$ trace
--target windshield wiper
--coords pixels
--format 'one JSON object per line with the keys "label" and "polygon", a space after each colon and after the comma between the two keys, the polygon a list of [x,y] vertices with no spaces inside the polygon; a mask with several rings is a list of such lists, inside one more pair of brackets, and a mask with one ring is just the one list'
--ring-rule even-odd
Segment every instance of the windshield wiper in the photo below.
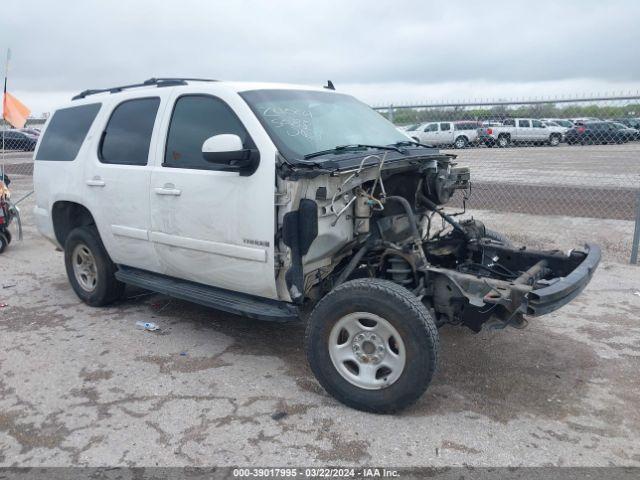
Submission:
{"label": "windshield wiper", "polygon": [[406,152],[401,149],[399,145],[385,145],[387,146],[379,145],[357,144],[351,144],[349,145],[343,145],[337,146],[332,149],[325,150],[312,153],[304,155],[304,159],[308,159],[328,154],[334,153],[334,154],[351,151],[357,150],[370,149],[374,149],[394,151],[398,152],[402,154],[406,154]]}
{"label": "windshield wiper", "polygon": [[399,147],[415,145],[427,148],[433,148],[433,146],[431,145],[421,143],[416,141],[410,140],[405,140],[394,143],[393,146]]}

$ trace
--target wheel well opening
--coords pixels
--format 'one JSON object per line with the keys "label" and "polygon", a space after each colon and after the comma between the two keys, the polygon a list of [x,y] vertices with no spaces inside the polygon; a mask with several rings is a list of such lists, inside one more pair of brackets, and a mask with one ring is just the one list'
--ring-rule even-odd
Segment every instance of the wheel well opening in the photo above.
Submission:
{"label": "wheel well opening", "polygon": [[52,210],[52,219],[56,238],[59,244],[63,246],[70,232],[75,228],[83,226],[95,225],[95,220],[87,208],[77,203],[66,201],[59,201],[54,204]]}

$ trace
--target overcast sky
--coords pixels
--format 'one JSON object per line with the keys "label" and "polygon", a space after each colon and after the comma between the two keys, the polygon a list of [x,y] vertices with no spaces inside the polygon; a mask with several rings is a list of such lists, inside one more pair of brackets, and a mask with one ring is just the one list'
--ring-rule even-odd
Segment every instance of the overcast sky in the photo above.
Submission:
{"label": "overcast sky", "polygon": [[373,104],[547,96],[640,91],[640,1],[566,0],[405,1],[253,0],[218,1],[172,0],[81,0],[0,0],[3,6],[0,18],[0,54],[3,59],[7,47],[13,49],[8,88],[36,113],[48,111],[80,90],[135,82],[154,76],[196,76],[233,80],[272,81],[321,85],[331,78],[339,90],[352,93]]}

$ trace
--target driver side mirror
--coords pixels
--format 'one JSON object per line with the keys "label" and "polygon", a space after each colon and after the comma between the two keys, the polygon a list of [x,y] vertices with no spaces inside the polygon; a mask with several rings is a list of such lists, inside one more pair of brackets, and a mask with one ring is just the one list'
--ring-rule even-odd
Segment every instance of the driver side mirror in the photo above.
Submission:
{"label": "driver side mirror", "polygon": [[244,148],[241,138],[237,135],[233,134],[218,134],[205,140],[202,146],[202,151],[203,157],[206,161],[220,166],[222,170],[229,171],[239,171],[241,176],[251,175],[257,169],[259,162],[259,151],[255,148]]}

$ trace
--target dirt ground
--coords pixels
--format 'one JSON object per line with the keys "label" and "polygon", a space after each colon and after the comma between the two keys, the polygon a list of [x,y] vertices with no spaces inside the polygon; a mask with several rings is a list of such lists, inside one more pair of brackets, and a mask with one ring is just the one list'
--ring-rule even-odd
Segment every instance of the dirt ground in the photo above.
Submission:
{"label": "dirt ground", "polygon": [[[474,333],[462,328],[442,328],[440,364],[432,385],[415,406],[396,416],[378,416],[355,411],[340,405],[322,390],[307,367],[302,348],[303,325],[279,325],[249,320],[159,296],[130,291],[129,298],[109,308],[94,309],[81,304],[67,283],[61,253],[37,235],[30,219],[31,199],[24,202],[25,238],[0,255],[0,306],[0,347],[0,466],[90,466],[321,465],[453,466],[571,465],[576,466],[640,465],[640,268],[615,261],[615,254],[602,263],[587,290],[571,304],[549,316],[532,320],[527,329]],[[162,331],[153,333],[135,329],[136,320],[155,321]],[[480,212],[508,227],[510,216]],[[606,239],[613,229],[603,225],[593,236]],[[581,227],[584,233],[594,232],[594,223]],[[549,243],[573,240],[549,236]]]}

